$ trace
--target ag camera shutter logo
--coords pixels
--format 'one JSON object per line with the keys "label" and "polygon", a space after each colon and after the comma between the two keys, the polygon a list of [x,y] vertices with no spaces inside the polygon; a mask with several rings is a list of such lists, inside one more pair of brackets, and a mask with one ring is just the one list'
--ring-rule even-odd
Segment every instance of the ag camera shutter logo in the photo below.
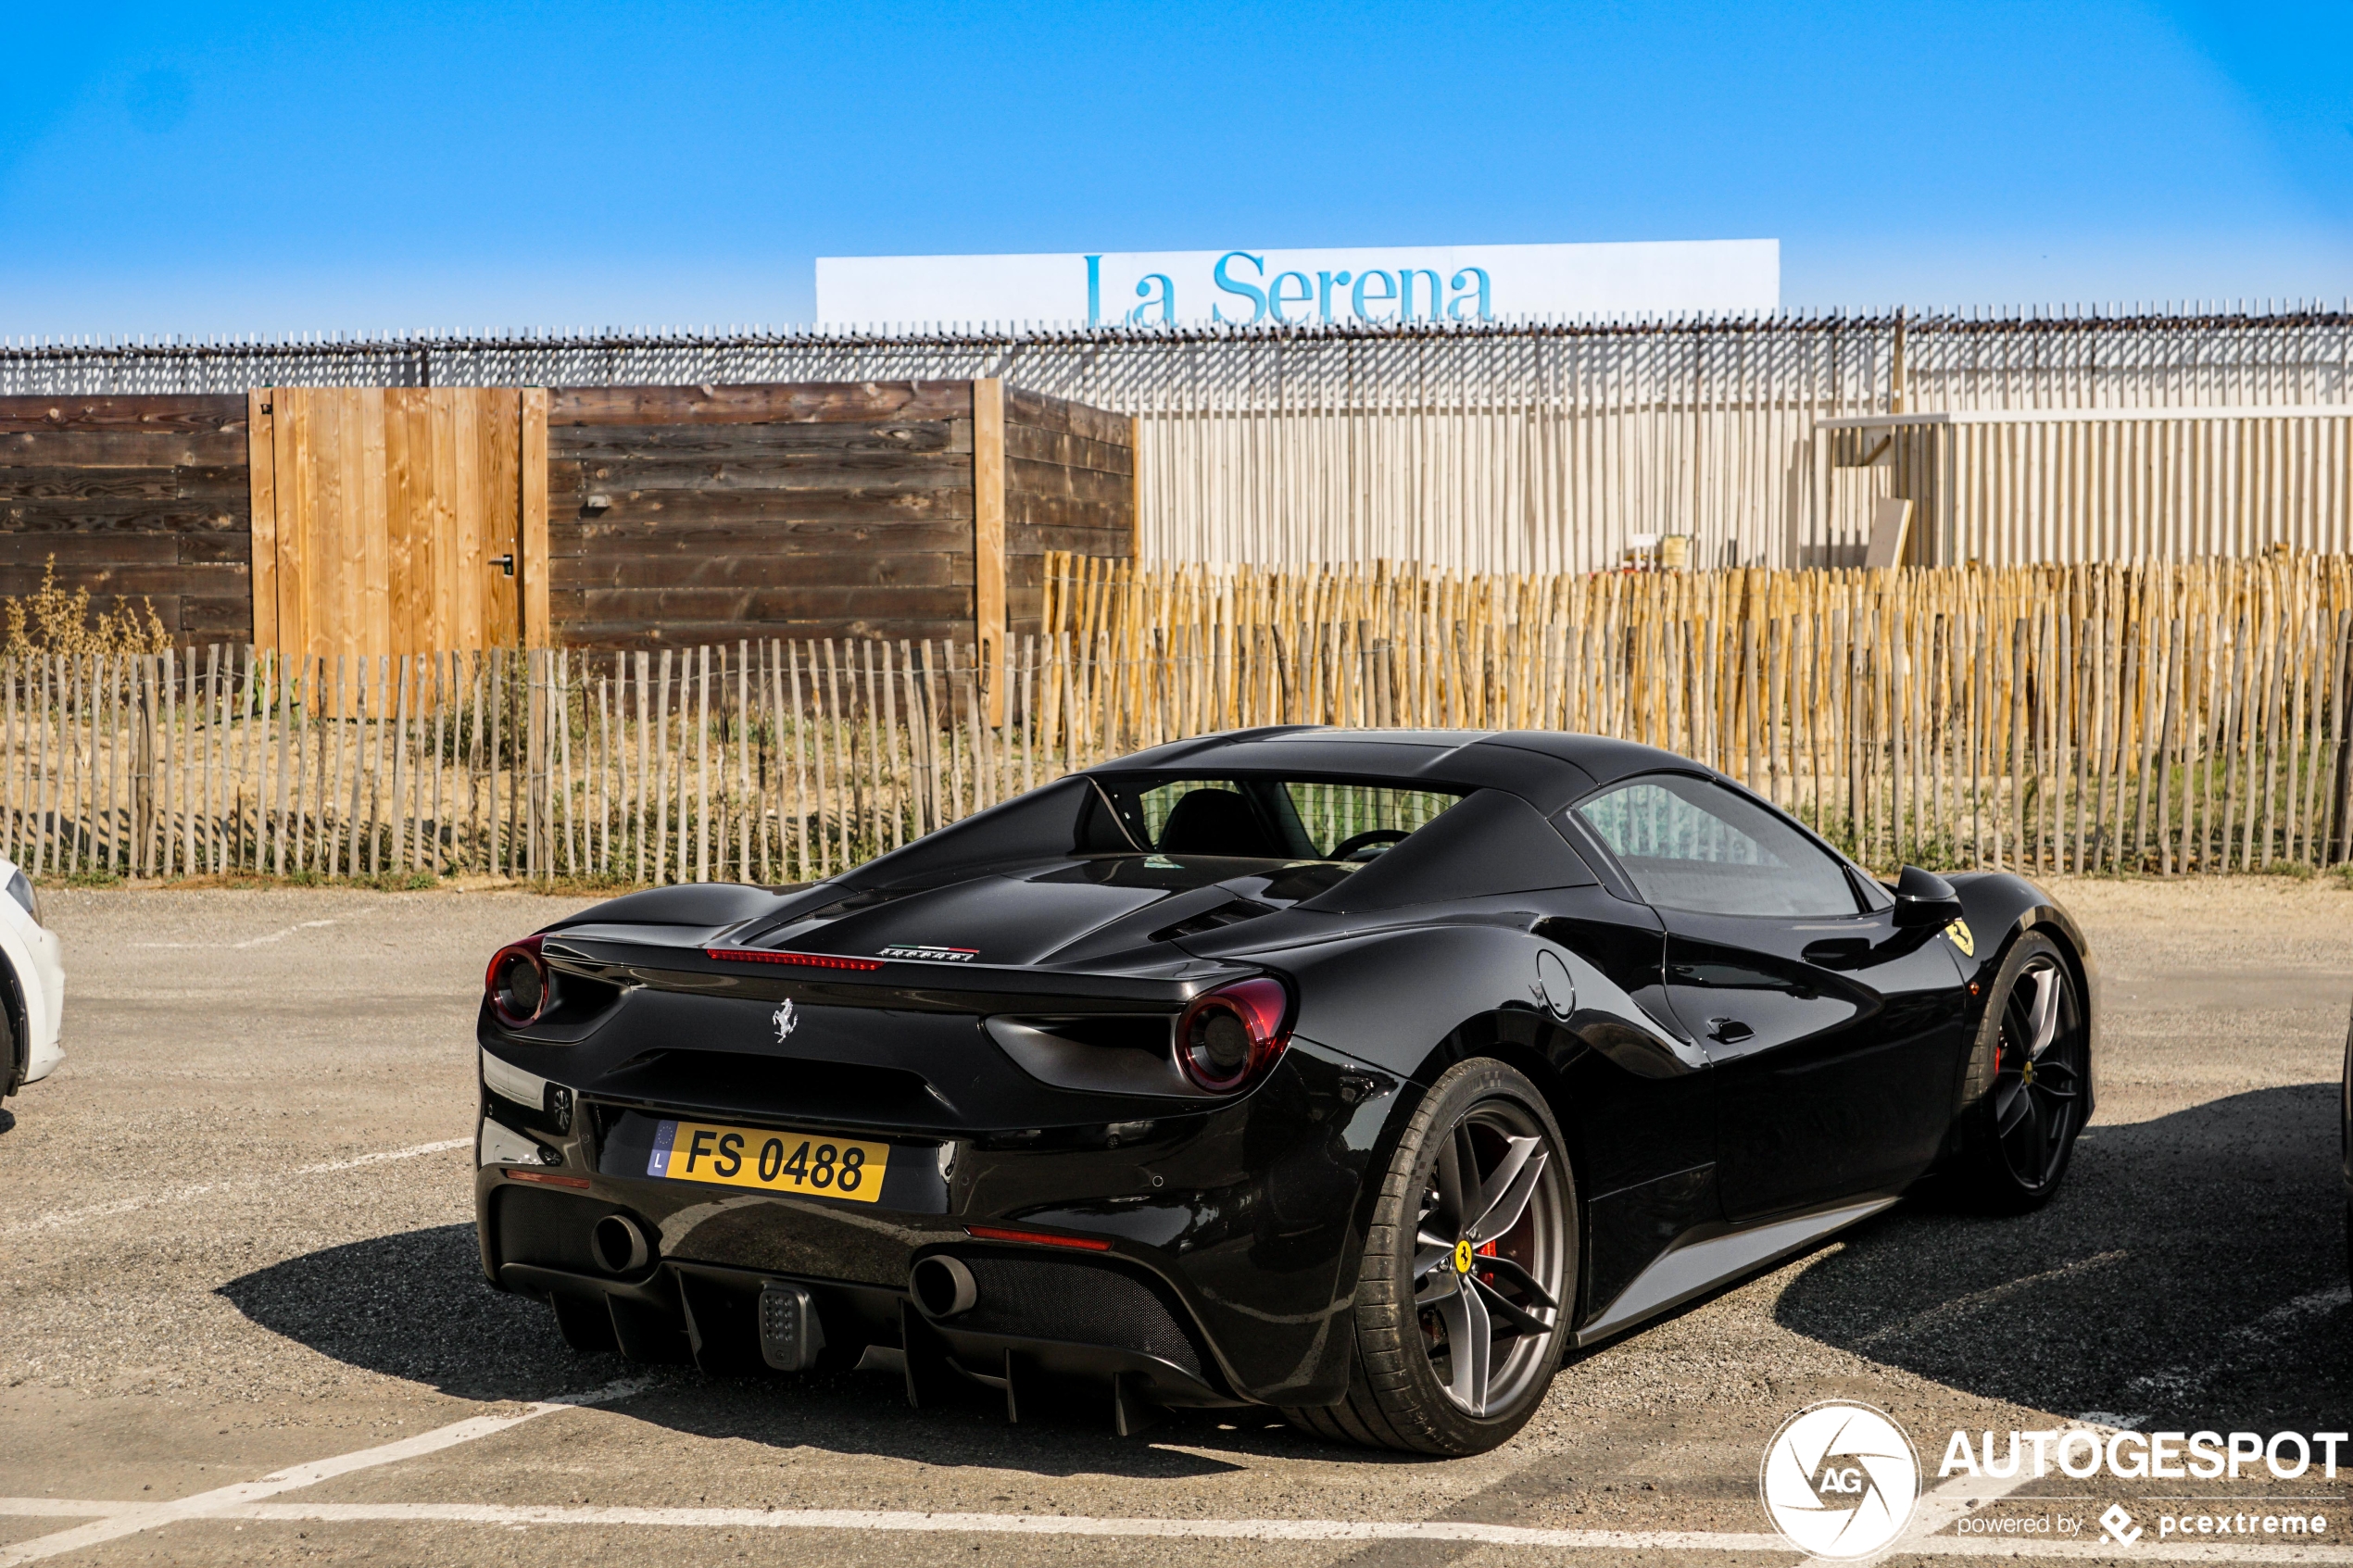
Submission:
{"label": "ag camera shutter logo", "polygon": [[1759,1477],[1760,1500],[1778,1529],[1798,1549],[1819,1558],[1842,1560],[1865,1557],[1889,1545],[1909,1523],[1919,1498],[1920,1465],[1908,1438],[1887,1414],[1866,1405],[1834,1401],[1806,1407],[1783,1424],[1767,1449]]}

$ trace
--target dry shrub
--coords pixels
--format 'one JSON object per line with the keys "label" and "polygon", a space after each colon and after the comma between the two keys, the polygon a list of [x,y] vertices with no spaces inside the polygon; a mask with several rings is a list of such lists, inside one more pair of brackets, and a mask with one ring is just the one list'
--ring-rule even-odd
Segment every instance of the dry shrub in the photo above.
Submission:
{"label": "dry shrub", "polygon": [[143,596],[140,610],[124,604],[114,611],[91,616],[89,590],[81,588],[69,593],[56,582],[54,554],[47,558],[41,588],[27,599],[0,598],[6,619],[6,654],[14,657],[50,653],[67,657],[158,653],[171,646],[171,636],[154,611],[151,600]]}

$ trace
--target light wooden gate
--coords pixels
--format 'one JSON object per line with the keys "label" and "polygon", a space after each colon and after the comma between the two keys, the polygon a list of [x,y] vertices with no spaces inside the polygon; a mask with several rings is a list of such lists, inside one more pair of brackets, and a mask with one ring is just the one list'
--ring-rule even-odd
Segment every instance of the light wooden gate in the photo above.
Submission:
{"label": "light wooden gate", "polygon": [[547,643],[547,395],[544,389],[270,388],[250,393],[254,622],[256,646],[297,655],[398,654]]}

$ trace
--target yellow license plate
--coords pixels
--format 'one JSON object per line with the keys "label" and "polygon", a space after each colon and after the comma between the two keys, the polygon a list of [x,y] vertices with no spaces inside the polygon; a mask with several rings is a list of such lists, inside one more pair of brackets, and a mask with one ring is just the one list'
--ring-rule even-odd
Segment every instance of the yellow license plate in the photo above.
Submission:
{"label": "yellow license plate", "polygon": [[663,1119],[658,1123],[646,1173],[652,1176],[867,1202],[879,1201],[890,1146],[826,1135],[781,1133]]}

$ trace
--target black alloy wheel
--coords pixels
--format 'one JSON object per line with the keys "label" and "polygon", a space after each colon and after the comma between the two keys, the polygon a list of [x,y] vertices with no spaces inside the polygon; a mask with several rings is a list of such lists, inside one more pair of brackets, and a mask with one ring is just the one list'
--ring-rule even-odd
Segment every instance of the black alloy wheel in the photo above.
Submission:
{"label": "black alloy wheel", "polygon": [[1355,1354],[1349,1398],[1337,1407],[1286,1411],[1294,1423],[1325,1436],[1377,1447],[1439,1454],[1480,1453],[1509,1440],[1540,1406],[1564,1350],[1574,1291],[1577,1254],[1575,1189],[1558,1129],[1540,1090],[1501,1060],[1474,1058],[1442,1074],[1417,1108],[1390,1164],[1366,1246],[1356,1295]]}
{"label": "black alloy wheel", "polygon": [[2034,1208],[2049,1198],[2063,1176],[2084,1120],[2089,1071],[2086,1015],[2073,971],[2056,943],[2032,932],[2021,938],[2005,960],[1972,1055],[1967,1131],[1969,1153],[1961,1173],[1970,1196],[1986,1207],[2011,1212]]}

